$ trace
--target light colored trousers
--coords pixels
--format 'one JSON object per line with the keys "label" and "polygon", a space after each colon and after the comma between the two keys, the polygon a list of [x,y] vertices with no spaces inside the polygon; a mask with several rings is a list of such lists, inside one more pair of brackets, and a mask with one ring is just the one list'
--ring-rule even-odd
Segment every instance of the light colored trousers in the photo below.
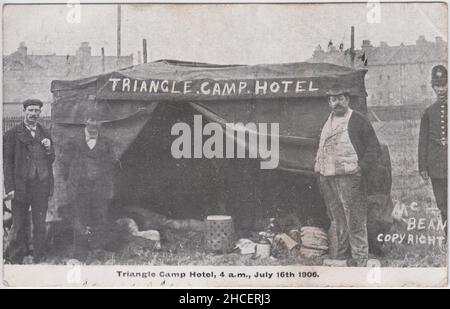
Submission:
{"label": "light colored trousers", "polygon": [[327,213],[330,219],[331,223],[329,231],[329,251],[331,258],[340,259],[346,259],[348,256],[348,249],[350,248],[351,256],[355,261],[363,263],[368,257],[367,211],[366,194],[365,185],[363,181],[363,177],[358,173],[353,175],[325,176],[320,176],[319,182],[322,195],[327,208]]}

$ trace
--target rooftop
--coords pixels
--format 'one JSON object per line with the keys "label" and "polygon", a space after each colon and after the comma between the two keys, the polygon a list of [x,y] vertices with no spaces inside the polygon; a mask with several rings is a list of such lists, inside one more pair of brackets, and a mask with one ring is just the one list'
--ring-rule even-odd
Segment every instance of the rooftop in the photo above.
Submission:
{"label": "rooftop", "polygon": [[[420,36],[414,45],[407,45],[401,44],[397,46],[390,46],[385,42],[380,42],[379,46],[373,46],[369,40],[364,40],[360,49],[355,50],[355,67],[364,67],[363,61],[357,61],[364,55],[368,66],[381,65],[394,65],[403,64],[424,62],[447,61],[448,51],[447,42],[443,41],[441,37],[436,37],[434,41],[427,41],[424,36]],[[316,47],[312,58],[307,61],[316,62],[327,62],[346,66],[350,66],[351,62],[349,49],[345,50],[340,50],[332,47],[325,51],[319,46]]]}
{"label": "rooftop", "polygon": [[28,54],[26,45],[23,41],[16,51],[3,57],[4,85],[3,100],[5,103],[14,102],[20,102],[27,98],[31,97],[40,99],[49,103],[52,99],[50,88],[51,81],[57,79],[75,79],[93,75],[97,75],[133,65],[133,55],[123,56],[119,57],[115,56],[91,56],[91,48],[88,42],[82,42],[75,55],[58,55],[54,54],[38,55]]}

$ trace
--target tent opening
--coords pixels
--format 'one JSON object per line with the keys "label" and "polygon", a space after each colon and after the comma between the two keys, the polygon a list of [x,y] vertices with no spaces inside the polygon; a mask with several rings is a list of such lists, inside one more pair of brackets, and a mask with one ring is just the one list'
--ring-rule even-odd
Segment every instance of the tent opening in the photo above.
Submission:
{"label": "tent opening", "polygon": [[[176,123],[183,122],[193,128],[194,115],[200,114],[191,105],[179,102],[163,102],[158,105],[151,118],[144,126],[136,138],[121,157],[121,166],[116,178],[117,188],[113,203],[114,210],[126,210],[127,206],[140,207],[174,219],[203,219],[210,214],[227,214],[232,216],[238,228],[249,229],[260,228],[261,219],[272,217],[285,218],[287,225],[310,224],[327,227],[328,221],[315,178],[313,177],[281,170],[260,170],[260,162],[256,159],[208,159],[204,158],[176,159],[171,155],[171,144],[178,136],[171,136],[171,128]],[[207,118],[203,117],[203,126],[208,122]]]}

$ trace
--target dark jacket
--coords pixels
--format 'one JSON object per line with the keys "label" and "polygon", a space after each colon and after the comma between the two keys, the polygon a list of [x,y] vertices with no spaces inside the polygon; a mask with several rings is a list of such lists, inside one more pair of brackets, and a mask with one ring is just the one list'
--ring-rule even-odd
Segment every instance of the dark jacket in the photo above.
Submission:
{"label": "dark jacket", "polygon": [[[46,129],[37,123],[36,136],[39,140],[34,140],[29,130],[25,126],[23,122],[5,133],[3,137],[3,155],[4,183],[6,193],[15,190],[15,199],[26,201],[26,184],[32,164],[32,155],[33,143],[40,143],[42,139],[47,138],[51,140],[51,135]],[[47,166],[48,177],[41,179],[45,185],[45,192],[48,196],[52,195],[54,182],[52,165],[55,159],[53,141],[50,151],[45,153],[44,162]]]}
{"label": "dark jacket", "polygon": [[428,107],[424,112],[421,119],[418,149],[418,165],[420,173],[421,172],[426,170],[431,178],[447,178],[447,144],[441,141],[447,141],[447,103],[438,101]]}
{"label": "dark jacket", "polygon": [[365,177],[369,175],[373,166],[381,155],[381,147],[375,132],[369,120],[362,114],[356,111],[353,111],[348,124],[348,131],[350,139],[358,157],[358,163]]}
{"label": "dark jacket", "polygon": [[116,162],[119,162],[115,159],[110,140],[103,136],[99,135],[95,146],[92,150],[88,147],[83,130],[72,139],[67,142],[61,155],[61,171],[64,180],[68,181],[67,185],[69,202],[73,202],[81,192],[82,185],[90,181],[94,183],[93,189],[101,198],[111,198],[113,194],[113,175]]}

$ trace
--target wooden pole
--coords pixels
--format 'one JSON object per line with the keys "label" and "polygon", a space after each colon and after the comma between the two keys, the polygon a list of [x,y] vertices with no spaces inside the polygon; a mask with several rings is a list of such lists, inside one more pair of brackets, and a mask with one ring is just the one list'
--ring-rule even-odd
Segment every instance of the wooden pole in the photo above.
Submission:
{"label": "wooden pole", "polygon": [[120,57],[121,55],[121,5],[117,5],[117,57]]}
{"label": "wooden pole", "polygon": [[105,51],[103,46],[101,49],[101,54],[102,68],[102,72],[105,72]]}
{"label": "wooden pole", "polygon": [[146,39],[143,39],[143,63],[147,63],[147,43]]}
{"label": "wooden pole", "polygon": [[355,51],[354,48],[354,26],[351,26],[351,42],[350,53],[351,63],[351,67],[354,68]]}

